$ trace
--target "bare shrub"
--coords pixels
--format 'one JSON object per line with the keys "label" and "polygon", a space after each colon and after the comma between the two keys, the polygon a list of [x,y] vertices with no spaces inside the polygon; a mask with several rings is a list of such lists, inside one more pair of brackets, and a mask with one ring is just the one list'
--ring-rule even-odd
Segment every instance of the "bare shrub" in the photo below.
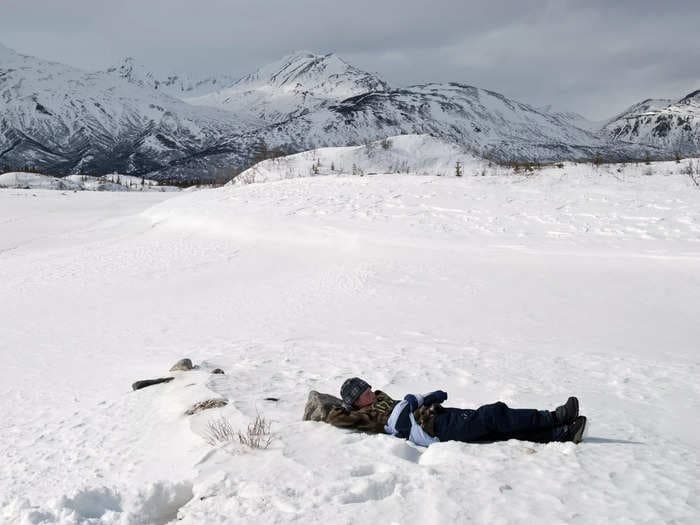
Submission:
{"label": "bare shrub", "polygon": [[262,416],[258,414],[253,422],[249,424],[245,431],[238,431],[237,435],[241,445],[244,446],[255,449],[264,449],[268,448],[272,441],[272,435],[270,431],[271,427],[271,422],[267,420]]}
{"label": "bare shrub", "polygon": [[227,417],[222,417],[208,421],[207,428],[204,437],[207,443],[214,447],[227,444],[237,439],[241,446],[253,449],[267,449],[271,443],[273,439],[271,432],[271,422],[259,414],[258,414],[253,422],[250,423],[245,430],[234,430]]}
{"label": "bare shrub", "polygon": [[316,159],[312,164],[310,170],[310,174],[313,175],[317,175],[320,173],[320,169],[321,165],[320,159]]}
{"label": "bare shrub", "polygon": [[255,182],[256,178],[257,171],[255,168],[251,168],[238,174],[234,179],[242,184],[251,184]]}
{"label": "bare shrub", "polygon": [[207,443],[213,447],[231,442],[237,435],[237,434],[232,427],[228,419],[223,417],[222,417],[208,421],[207,428],[204,437]]}
{"label": "bare shrub", "polygon": [[383,139],[382,139],[380,143],[381,147],[385,150],[389,150],[392,148],[393,144],[391,140],[387,137]]}
{"label": "bare shrub", "polygon": [[360,167],[353,163],[352,168],[352,175],[355,175],[364,176],[364,172]]}
{"label": "bare shrub", "polygon": [[686,166],[682,168],[681,168],[680,172],[681,174],[690,175],[695,175],[698,171],[698,170],[691,159]]}
{"label": "bare shrub", "polygon": [[690,160],[687,165],[681,169],[680,173],[689,176],[693,183],[698,187],[700,187],[700,161],[697,164]]}

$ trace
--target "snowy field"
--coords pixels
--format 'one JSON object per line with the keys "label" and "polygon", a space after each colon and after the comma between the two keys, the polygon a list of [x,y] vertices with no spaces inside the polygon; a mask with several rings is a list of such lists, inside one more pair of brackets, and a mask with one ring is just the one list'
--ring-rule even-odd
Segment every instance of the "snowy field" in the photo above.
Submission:
{"label": "snowy field", "polygon": [[[63,192],[39,190],[0,190],[0,409],[0,523],[207,523],[575,523],[700,523],[700,357],[700,190],[681,174],[628,175],[578,166],[531,176],[440,177],[395,175],[309,177],[180,194]],[[514,441],[491,444],[438,443],[426,450],[389,436],[348,432],[300,419],[309,389],[336,394],[343,379],[358,374],[394,397],[441,388],[449,392],[448,406],[472,407],[502,399],[511,406],[553,408],[575,393],[591,427],[583,443],[536,444]],[[274,440],[268,450],[246,450],[236,443],[213,449],[203,438],[209,420],[223,416],[236,428],[244,428],[258,413],[271,420]],[[131,392],[132,381],[168,375],[169,366],[183,356],[203,365],[199,371],[176,372],[173,382]],[[224,396],[230,405],[188,417],[183,414],[195,401]],[[227,375],[209,375],[212,367],[223,367]]]}

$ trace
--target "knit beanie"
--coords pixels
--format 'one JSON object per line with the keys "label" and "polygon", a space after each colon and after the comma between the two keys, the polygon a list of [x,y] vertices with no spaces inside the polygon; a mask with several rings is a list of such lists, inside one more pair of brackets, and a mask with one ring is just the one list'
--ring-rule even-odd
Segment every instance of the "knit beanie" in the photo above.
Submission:
{"label": "knit beanie", "polygon": [[369,388],[371,388],[369,384],[360,378],[354,377],[345,381],[342,386],[340,392],[344,407],[346,411],[351,411],[353,404],[362,393]]}

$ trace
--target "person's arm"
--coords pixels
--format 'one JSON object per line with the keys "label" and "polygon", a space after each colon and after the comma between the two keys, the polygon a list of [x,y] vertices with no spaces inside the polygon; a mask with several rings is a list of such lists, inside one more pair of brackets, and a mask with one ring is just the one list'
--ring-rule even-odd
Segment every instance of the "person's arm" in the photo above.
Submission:
{"label": "person's arm", "polygon": [[357,422],[357,418],[354,416],[352,411],[348,412],[342,407],[333,407],[329,412],[325,422],[340,428],[354,428]]}
{"label": "person's arm", "polygon": [[364,410],[355,410],[347,411],[341,407],[333,407],[326,418],[326,422],[334,426],[341,428],[354,429],[369,432],[381,432],[382,430],[378,428],[378,423],[372,419],[369,412]]}
{"label": "person's arm", "polygon": [[438,438],[428,435],[416,421],[413,412],[422,405],[424,401],[423,396],[417,396],[410,394],[395,406],[389,419],[384,427],[385,432],[401,438],[407,439],[415,444],[426,447],[433,443],[438,442]]}
{"label": "person's arm", "polygon": [[428,407],[434,404],[439,404],[445,401],[448,396],[446,392],[439,390],[424,395],[414,394],[407,394],[403,399],[408,402],[411,409],[411,412],[413,412],[422,406]]}

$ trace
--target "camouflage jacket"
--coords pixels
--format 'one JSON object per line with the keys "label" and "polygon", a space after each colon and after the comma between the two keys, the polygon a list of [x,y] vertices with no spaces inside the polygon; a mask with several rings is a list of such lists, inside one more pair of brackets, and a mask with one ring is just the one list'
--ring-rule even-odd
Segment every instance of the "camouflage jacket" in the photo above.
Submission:
{"label": "camouflage jacket", "polygon": [[[387,422],[398,401],[394,400],[382,391],[375,391],[376,401],[369,406],[347,412],[341,407],[334,407],[328,414],[326,421],[334,426],[342,428],[350,428],[367,432],[378,433],[384,433]],[[434,437],[434,423],[436,412],[439,408],[439,404],[428,407],[421,406],[413,413],[415,420],[427,434]]]}

